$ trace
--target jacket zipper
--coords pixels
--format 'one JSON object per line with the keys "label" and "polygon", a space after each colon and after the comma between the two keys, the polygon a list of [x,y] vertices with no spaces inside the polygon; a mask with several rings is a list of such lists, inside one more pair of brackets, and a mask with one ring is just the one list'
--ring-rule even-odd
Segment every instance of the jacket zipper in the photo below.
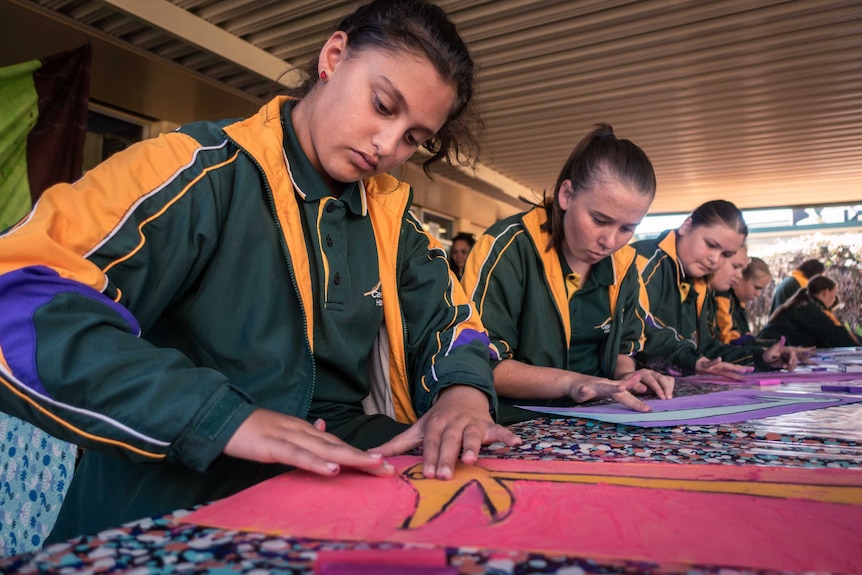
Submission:
{"label": "jacket zipper", "polygon": [[257,160],[243,148],[239,146],[252,161],[261,174],[269,203],[271,215],[279,234],[279,241],[283,257],[287,266],[293,287],[301,308],[303,324],[303,337],[306,342],[306,347],[311,364],[311,375],[310,388],[302,415],[304,420],[310,412],[316,379],[316,365],[309,340],[307,336],[308,330],[308,323],[306,310],[303,305],[297,281],[291,263],[290,254],[276,209],[273,193],[265,173]]}
{"label": "jacket zipper", "polygon": [[[409,367],[408,342],[408,334],[403,309],[401,302],[401,298],[396,296],[399,308],[399,313],[401,321],[404,353],[404,373],[408,392],[412,398],[411,374]],[[396,275],[396,290],[399,283],[400,277],[400,268],[402,257],[402,250],[404,249],[406,232],[403,223],[408,214],[410,202],[408,199],[407,205],[401,219],[399,226],[399,240],[397,248],[395,275]],[[412,192],[410,197],[412,200]]]}

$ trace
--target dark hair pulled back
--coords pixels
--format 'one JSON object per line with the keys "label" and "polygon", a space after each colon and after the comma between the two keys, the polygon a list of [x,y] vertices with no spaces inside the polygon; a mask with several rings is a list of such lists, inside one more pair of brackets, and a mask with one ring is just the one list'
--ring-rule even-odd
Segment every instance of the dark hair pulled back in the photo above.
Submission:
{"label": "dark hair pulled back", "polygon": [[[476,80],[476,65],[466,45],[446,13],[441,7],[424,0],[375,0],[361,6],[342,20],[335,29],[347,33],[348,56],[367,50],[378,50],[392,53],[411,52],[426,56],[444,81],[456,88],[456,99],[446,122],[436,135],[422,145],[432,154],[422,165],[427,174],[431,165],[440,160],[445,160],[451,165],[476,165],[480,151],[479,140],[483,131],[483,123],[473,103]],[[287,90],[287,95],[302,98],[309,94],[319,80],[317,72],[318,61],[316,57],[302,69],[303,83],[295,88]]]}
{"label": "dark hair pulled back", "polygon": [[563,222],[565,213],[558,203],[564,180],[570,180],[575,194],[594,188],[599,180],[607,178],[618,179],[642,194],[654,198],[656,190],[656,177],[652,164],[643,150],[629,140],[616,138],[611,124],[599,123],[577,143],[560,171],[552,193],[544,198],[543,205],[547,212],[548,218],[542,228],[550,234],[550,246],[560,250],[565,236]]}

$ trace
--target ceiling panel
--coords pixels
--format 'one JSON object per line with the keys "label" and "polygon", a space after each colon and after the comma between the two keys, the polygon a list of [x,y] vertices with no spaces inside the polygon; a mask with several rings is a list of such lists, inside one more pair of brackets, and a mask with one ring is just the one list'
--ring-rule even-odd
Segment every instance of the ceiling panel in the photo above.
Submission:
{"label": "ceiling panel", "polygon": [[[479,97],[486,124],[484,156],[475,189],[486,192],[493,187],[512,196],[541,192],[554,183],[559,169],[575,142],[598,121],[610,122],[619,135],[642,146],[656,167],[660,187],[652,212],[686,212],[705,200],[722,197],[745,208],[828,202],[862,202],[862,0],[723,1],[500,0],[454,0],[443,2],[480,63]],[[298,67],[314,55],[336,21],[360,2],[331,0],[147,0],[148,14],[136,10],[143,0],[15,0],[62,16],[262,100],[272,91],[276,58]],[[257,52],[244,53],[199,40],[214,33],[235,36]],[[170,25],[178,13],[196,16],[177,31]],[[466,172],[457,181],[468,184],[475,176]]]}

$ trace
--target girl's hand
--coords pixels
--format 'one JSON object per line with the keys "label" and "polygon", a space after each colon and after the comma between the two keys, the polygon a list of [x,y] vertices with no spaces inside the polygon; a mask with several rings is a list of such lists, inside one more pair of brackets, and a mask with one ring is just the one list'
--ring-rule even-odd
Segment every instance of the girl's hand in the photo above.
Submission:
{"label": "girl's hand", "polygon": [[717,376],[723,377],[735,381],[745,381],[741,374],[749,373],[754,371],[754,367],[722,362],[721,357],[711,360],[705,357],[701,357],[696,361],[695,370],[697,374]]}
{"label": "girl's hand", "polygon": [[812,358],[817,354],[817,348],[814,346],[809,347],[789,346],[796,354],[799,363],[806,365],[819,365],[818,361]]}
{"label": "girl's hand", "polygon": [[426,478],[452,479],[460,451],[462,463],[475,464],[481,445],[499,442],[512,446],[519,445],[522,440],[505,427],[494,423],[489,412],[488,396],[483,392],[470,386],[456,385],[441,391],[435,404],[407,430],[380,446],[374,448],[369,452],[390,456],[405,452],[422,444],[424,461],[423,473]]}
{"label": "girl's hand", "polygon": [[672,376],[659,373],[653,370],[644,368],[627,373],[617,374],[617,379],[623,380],[633,374],[640,374],[640,382],[652,391],[660,399],[672,399],[675,380]]}
{"label": "girl's hand", "polygon": [[359,469],[378,476],[392,476],[396,470],[391,464],[385,462],[380,454],[372,454],[353,447],[334,436],[325,432],[325,423],[320,419],[313,425],[301,419],[265,409],[258,408],[247,418],[230,439],[223,452],[228,456],[266,463],[279,463],[330,476],[338,474],[342,465]]}
{"label": "girl's hand", "polygon": [[648,412],[652,409],[645,403],[634,396],[632,392],[643,393],[648,389],[641,379],[642,375],[639,371],[635,371],[618,381],[597,377],[577,374],[575,381],[571,384],[568,395],[577,402],[583,402],[596,398],[609,397],[631,409],[640,412]]}
{"label": "girl's hand", "polygon": [[[789,371],[794,371],[800,361],[799,352],[800,348],[785,346],[786,339],[783,335],[778,341],[763,352],[762,359],[768,365],[776,369],[785,369]],[[805,359],[807,360],[810,355],[806,354]]]}

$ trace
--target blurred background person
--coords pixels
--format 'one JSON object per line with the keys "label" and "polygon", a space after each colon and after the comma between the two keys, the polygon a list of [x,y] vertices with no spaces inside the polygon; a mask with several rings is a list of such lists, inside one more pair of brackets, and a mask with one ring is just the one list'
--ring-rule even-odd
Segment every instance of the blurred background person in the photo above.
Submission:
{"label": "blurred background person", "polygon": [[753,343],[754,336],[751,331],[746,308],[747,303],[760,296],[771,280],[771,273],[767,264],[762,259],[755,257],[747,258],[747,249],[743,248],[744,256],[748,261],[742,272],[741,278],[736,281],[726,290],[721,290],[722,284],[710,283],[715,291],[716,307],[716,325],[720,340],[726,343],[734,345],[745,345]]}
{"label": "blurred background person", "polygon": [[647,295],[649,315],[646,330],[646,344],[637,359],[641,365],[672,373],[717,375],[734,379],[751,370],[795,369],[799,359],[797,351],[780,341],[766,349],[758,345],[730,346],[715,338],[709,319],[714,320],[707,281],[741,250],[749,232],[741,211],[733,203],[722,200],[714,200],[702,204],[692,212],[678,229],[665,231],[655,239],[641,240],[632,244],[638,253],[637,263]]}
{"label": "blurred background person", "polygon": [[806,287],[810,278],[825,273],[825,267],[823,263],[816,259],[810,259],[805,261],[795,269],[777,285],[773,295],[772,305],[770,311],[770,316],[782,304],[789,299],[801,288]]}
{"label": "blurred background person", "polygon": [[766,344],[784,337],[789,345],[804,346],[815,346],[819,348],[854,346],[860,343],[857,337],[844,326],[831,311],[838,303],[837,291],[838,287],[835,281],[826,276],[820,275],[810,279],[806,287],[800,289],[787,301],[772,313],[766,326],[757,336],[759,342]]}
{"label": "blurred background person", "polygon": [[464,268],[469,254],[476,242],[473,234],[465,232],[460,232],[453,237],[449,257],[449,264],[450,268],[455,274],[459,281],[463,276]]}

